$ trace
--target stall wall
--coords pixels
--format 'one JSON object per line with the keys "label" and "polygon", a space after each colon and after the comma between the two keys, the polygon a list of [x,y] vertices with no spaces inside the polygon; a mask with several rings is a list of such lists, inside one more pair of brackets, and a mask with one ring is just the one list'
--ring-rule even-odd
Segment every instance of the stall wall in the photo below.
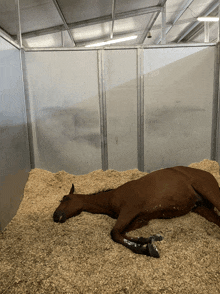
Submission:
{"label": "stall wall", "polygon": [[24,92],[21,66],[20,51],[4,40],[5,39],[0,38],[0,230],[3,230],[16,213],[23,196],[23,191],[28,177],[28,173],[30,170],[29,149],[27,127]]}
{"label": "stall wall", "polygon": [[101,168],[100,120],[99,115],[98,79],[97,64],[97,51],[76,52],[29,52],[25,53],[25,81],[27,84],[27,94],[30,104],[30,113],[32,125],[33,142],[35,167],[44,169],[54,172],[62,170],[75,174],[85,174]]}
{"label": "stall wall", "polygon": [[110,50],[105,52],[104,65],[105,63],[105,71],[104,78],[105,76],[106,94],[107,118],[107,131],[108,153],[108,168],[118,170],[120,171],[137,168],[137,95],[136,50]]}
{"label": "stall wall", "polygon": [[[119,170],[138,168],[138,148],[137,127],[144,128],[144,170],[148,172],[160,168],[178,165],[187,165],[205,158],[210,159],[211,144],[213,90],[214,64],[214,47],[189,48],[145,49],[141,57],[143,61],[144,95],[144,125],[137,125],[137,106],[137,80],[140,73],[137,69],[138,55],[136,49],[120,50],[104,50],[100,66],[97,51],[25,52],[25,66],[27,89],[27,96],[29,97],[32,128],[35,167],[55,172],[63,170],[73,174],[84,174],[102,168],[101,155],[100,108],[99,85],[103,85],[102,99],[106,101],[107,141],[108,168]],[[98,80],[103,76],[103,81]]]}
{"label": "stall wall", "polygon": [[188,165],[193,162],[197,162],[206,159],[210,159],[211,149],[212,116],[213,94],[214,62],[214,47],[202,48],[191,47],[193,48],[165,48],[145,50],[144,70],[145,88],[144,94],[145,106],[145,130],[144,137],[145,147],[144,151],[145,161],[145,171],[150,171],[162,168],[180,165]]}

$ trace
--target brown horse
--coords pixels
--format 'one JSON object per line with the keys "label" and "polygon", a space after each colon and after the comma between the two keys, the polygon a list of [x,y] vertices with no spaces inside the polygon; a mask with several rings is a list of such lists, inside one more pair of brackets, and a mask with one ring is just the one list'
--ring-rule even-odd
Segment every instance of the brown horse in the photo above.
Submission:
{"label": "brown horse", "polygon": [[202,170],[180,166],[163,169],[150,173],[137,180],[130,181],[115,189],[91,195],[74,194],[74,185],[72,185],[69,195],[64,196],[60,204],[53,214],[53,221],[63,223],[69,218],[78,215],[83,211],[99,214],[105,214],[118,219],[111,232],[111,236],[114,241],[123,245],[138,254],[142,254],[155,257],[160,257],[156,247],[152,241],[159,241],[164,238],[158,234],[147,238],[140,237],[138,238],[133,238],[126,236],[126,232],[145,226],[152,219],[163,219],[176,217],[184,215],[191,211],[199,214],[220,227],[220,217],[214,212],[214,206],[220,211],[220,192],[218,184],[214,176],[207,172]]}

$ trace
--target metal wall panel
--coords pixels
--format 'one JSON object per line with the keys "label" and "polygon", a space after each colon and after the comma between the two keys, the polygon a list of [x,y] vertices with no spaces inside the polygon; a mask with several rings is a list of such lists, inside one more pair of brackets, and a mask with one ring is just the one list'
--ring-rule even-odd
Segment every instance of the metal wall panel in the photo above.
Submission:
{"label": "metal wall panel", "polygon": [[23,196],[23,190],[27,180],[30,169],[29,150],[26,115],[24,91],[21,66],[20,51],[4,40],[5,39],[0,38],[0,118],[0,230],[3,230],[16,213]]}
{"label": "metal wall panel", "polygon": [[84,51],[82,52],[35,52],[25,53],[25,67],[27,87],[28,91],[27,95],[30,103],[34,152],[35,160],[35,167],[44,169],[54,172],[62,170],[74,174],[84,174],[101,168],[100,126],[99,111],[98,83],[97,62],[97,51]]}
{"label": "metal wall panel", "polygon": [[144,135],[145,147],[145,171],[151,171],[156,169],[178,165],[185,165],[205,159],[210,159],[211,151],[212,111],[213,97],[214,59],[214,47],[202,48],[197,48],[177,48],[155,49],[145,50],[144,72],[145,76],[145,131]]}
{"label": "metal wall panel", "polygon": [[137,168],[137,81],[136,58],[136,50],[109,50],[105,52],[105,72],[106,92],[107,114],[108,157],[109,161],[108,169],[115,169],[120,171]]}

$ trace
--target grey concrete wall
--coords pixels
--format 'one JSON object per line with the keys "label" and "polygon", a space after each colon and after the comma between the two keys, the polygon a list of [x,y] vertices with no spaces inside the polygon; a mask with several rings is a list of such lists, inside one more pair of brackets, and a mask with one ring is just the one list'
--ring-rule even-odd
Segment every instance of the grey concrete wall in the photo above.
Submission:
{"label": "grey concrete wall", "polygon": [[23,196],[23,190],[27,180],[30,169],[29,152],[26,115],[24,94],[21,65],[20,51],[5,41],[4,39],[0,38],[0,230],[3,230],[16,213]]}

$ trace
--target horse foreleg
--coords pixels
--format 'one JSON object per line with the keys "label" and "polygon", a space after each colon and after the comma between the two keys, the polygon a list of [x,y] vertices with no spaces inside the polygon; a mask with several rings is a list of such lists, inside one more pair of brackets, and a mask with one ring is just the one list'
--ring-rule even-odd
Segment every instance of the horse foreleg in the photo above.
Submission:
{"label": "horse foreleg", "polygon": [[220,227],[220,217],[215,213],[214,209],[210,209],[204,206],[200,206],[196,208],[191,211],[194,212],[202,216],[208,220],[209,221],[214,223]]}
{"label": "horse foreleg", "polygon": [[[139,211],[140,210],[136,211],[132,208],[133,209],[124,208],[120,213],[116,223],[114,227],[111,232],[111,234],[112,240],[120,244],[121,244],[129,249],[133,252],[139,254],[155,257],[159,258],[159,254],[156,247],[153,243],[153,239],[151,239],[148,243],[149,239],[147,240],[148,244],[145,247],[141,244],[134,241],[135,238],[131,238],[126,237],[123,233],[127,227],[137,215]],[[142,238],[141,240],[143,243],[143,239],[148,239],[146,238]],[[136,238],[139,240],[140,242],[140,238]]]}
{"label": "horse foreleg", "polygon": [[[151,243],[151,241],[159,241],[163,240],[163,237],[159,234],[155,234],[155,235],[148,237],[150,238],[145,238],[141,237],[135,238],[126,236],[126,240],[127,239],[130,241],[136,242],[136,243],[144,245],[145,244]],[[123,234],[140,228],[147,225],[148,224],[148,220],[146,219],[137,221],[135,218],[135,221],[133,221],[128,225],[123,233]]]}
{"label": "horse foreleg", "polygon": [[135,238],[126,236],[126,240],[127,239],[130,241],[135,242],[142,245],[150,243],[153,241],[159,241],[163,240],[163,238],[160,234],[156,234],[154,235],[153,235],[147,238],[139,237]]}

